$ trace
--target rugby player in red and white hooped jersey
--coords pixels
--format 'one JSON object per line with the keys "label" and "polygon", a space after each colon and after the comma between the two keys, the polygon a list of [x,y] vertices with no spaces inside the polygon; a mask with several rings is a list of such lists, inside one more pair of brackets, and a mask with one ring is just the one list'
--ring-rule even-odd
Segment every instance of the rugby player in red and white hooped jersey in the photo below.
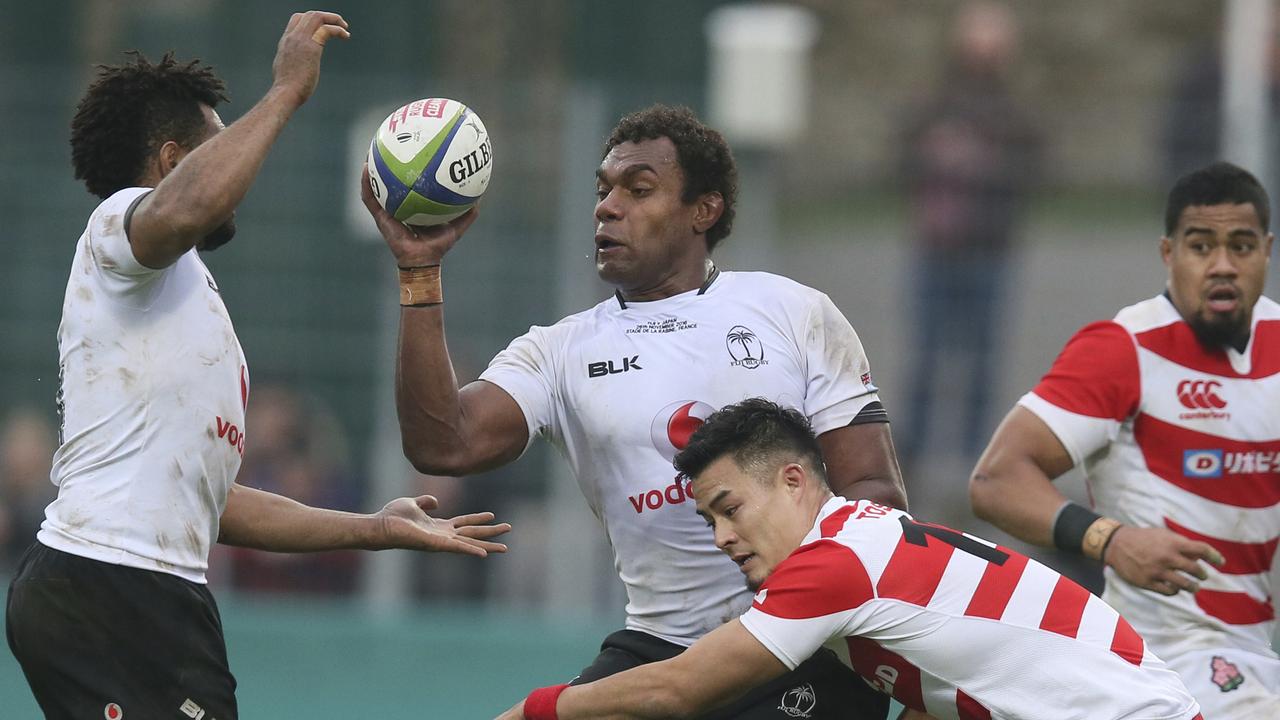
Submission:
{"label": "rugby player in red and white hooped jersey", "polygon": [[[1217,163],[1178,179],[1169,195],[1160,252],[1169,273],[1166,293],[1122,310],[1112,321],[1090,324],[1077,333],[1036,388],[1021,399],[996,432],[971,478],[971,497],[977,514],[1024,540],[1084,554],[1106,565],[1107,588],[1104,597],[1132,622],[1160,656],[1178,671],[1210,717],[1249,718],[1280,717],[1280,661],[1271,647],[1275,624],[1273,572],[1280,518],[1280,306],[1262,295],[1272,242],[1267,193],[1251,174],[1228,163]],[[1066,500],[1050,481],[1074,466],[1084,468],[1096,513]]]}
{"label": "rugby player in red and white hooped jersey", "polygon": [[[1188,720],[1199,717],[1199,707],[1179,679],[1115,610],[1074,582],[1018,553],[945,527],[919,522],[904,512],[867,501],[834,496],[825,482],[824,464],[810,425],[802,414],[757,397],[729,406],[711,416],[676,459],[677,468],[691,478],[698,511],[712,527],[716,545],[738,565],[755,595],[752,607],[741,617],[708,634],[680,656],[577,687],[543,687],[503,716],[503,720],[686,717],[696,715],[792,668],[821,647],[830,648],[868,683],[905,704],[905,718],[1058,720],[1135,719]],[[800,690],[781,699],[791,717],[808,717],[820,699]]]}

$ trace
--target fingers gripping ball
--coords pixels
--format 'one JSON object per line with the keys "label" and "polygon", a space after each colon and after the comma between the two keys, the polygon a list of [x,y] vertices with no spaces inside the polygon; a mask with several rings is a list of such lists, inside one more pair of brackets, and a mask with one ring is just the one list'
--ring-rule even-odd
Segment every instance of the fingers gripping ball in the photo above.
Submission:
{"label": "fingers gripping ball", "polygon": [[396,110],[381,123],[371,143],[368,158],[369,179],[373,195],[382,207],[400,221],[410,225],[429,226],[447,222],[463,214],[475,204],[488,187],[493,161],[493,153],[489,135],[479,116],[460,102],[442,98],[416,100]]}

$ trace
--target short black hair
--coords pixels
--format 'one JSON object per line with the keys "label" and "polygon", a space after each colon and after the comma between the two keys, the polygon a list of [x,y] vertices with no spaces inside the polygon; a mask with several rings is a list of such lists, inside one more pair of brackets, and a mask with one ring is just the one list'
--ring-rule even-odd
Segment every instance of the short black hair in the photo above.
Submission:
{"label": "short black hair", "polygon": [[229,100],[224,83],[209,66],[196,59],[183,63],[177,62],[172,51],[165,54],[158,63],[150,63],[139,51],[129,51],[130,60],[116,66],[98,65],[98,73],[78,104],[71,126],[72,162],[76,180],[82,180],[92,194],[104,199],[123,188],[135,186],[141,178],[147,161],[165,142],[172,140],[189,149],[201,140],[207,123],[199,105],[213,106]]}
{"label": "short black hair", "polygon": [[1227,204],[1253,204],[1264,233],[1269,231],[1269,199],[1266,191],[1253,174],[1229,162],[1219,161],[1184,175],[1176,181],[1168,196],[1165,214],[1165,236],[1172,238],[1182,213],[1188,207]]}
{"label": "short black hair", "polygon": [[690,480],[701,474],[710,465],[725,456],[731,456],[740,468],[756,473],[769,472],[780,463],[799,459],[805,461],[821,481],[826,479],[820,446],[807,417],[797,410],[785,407],[763,398],[751,398],[725,407],[711,414],[690,438],[685,448],[674,457],[674,465],[683,477]]}
{"label": "short black hair", "polygon": [[719,192],[723,199],[724,207],[720,218],[706,233],[707,250],[712,250],[719,242],[730,234],[734,217],[737,189],[737,167],[730,148],[721,133],[702,123],[688,107],[657,104],[621,117],[605,144],[603,158],[615,147],[626,142],[638,142],[666,137],[674,144],[677,152],[677,159],[684,176],[682,202],[691,203],[704,193]]}

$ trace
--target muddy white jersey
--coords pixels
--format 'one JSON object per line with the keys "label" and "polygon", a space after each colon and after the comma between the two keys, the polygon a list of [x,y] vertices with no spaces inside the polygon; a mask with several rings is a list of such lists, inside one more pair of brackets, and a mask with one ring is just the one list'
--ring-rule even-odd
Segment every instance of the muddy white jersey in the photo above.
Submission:
{"label": "muddy white jersey", "polygon": [[858,422],[886,421],[861,343],[852,327],[826,295],[778,275],[754,272],[720,272],[700,289],[657,301],[624,303],[617,296],[548,327],[534,327],[497,356],[480,378],[506,390],[522,408],[532,436],[542,435],[564,453],[593,512],[602,522],[615,554],[615,565],[628,594],[626,626],[684,646],[746,610],[751,599],[738,568],[714,546],[712,533],[696,514],[687,487],[678,481],[671,460],[712,411],[749,397],[763,396],[806,413],[818,434]]}
{"label": "muddy white jersey", "polygon": [[1078,332],[1037,387],[1019,402],[1051,427],[1078,466],[1084,467],[1094,505],[1102,513],[1132,525],[1164,528],[1215,547],[1227,560],[1222,568],[1207,567],[1210,575],[1198,592],[1164,596],[1128,585],[1108,567],[1106,597],[1168,659],[1195,649],[1237,647],[1274,658],[1270,640],[1275,628],[1273,572],[1280,526],[1280,305],[1262,297],[1253,309],[1251,339],[1244,351],[1202,346],[1167,297],[1162,295],[1123,309],[1113,321],[1090,324]]}
{"label": "muddy white jersey", "polygon": [[864,500],[853,502],[836,496],[826,503],[801,546],[774,569],[741,620],[745,628],[790,669],[822,647],[828,647],[863,678],[904,705],[943,720],[1003,718],[1025,720],[1145,719],[1191,720],[1200,710],[1175,673],[1146,648],[1142,638],[1113,608],[1071,580],[1018,553],[946,527],[916,521],[906,513]]}
{"label": "muddy white jersey", "polygon": [[203,584],[209,551],[218,534],[219,520],[241,461],[244,443],[244,414],[249,382],[244,355],[212,276],[193,248],[164,270],[147,268],[136,260],[125,232],[126,215],[149,188],[131,188],[117,192],[97,207],[78,243],[66,291],[58,336],[60,365],[61,444],[54,457],[52,477],[59,494],[49,506],[37,540],[51,548],[106,562],[168,573]]}

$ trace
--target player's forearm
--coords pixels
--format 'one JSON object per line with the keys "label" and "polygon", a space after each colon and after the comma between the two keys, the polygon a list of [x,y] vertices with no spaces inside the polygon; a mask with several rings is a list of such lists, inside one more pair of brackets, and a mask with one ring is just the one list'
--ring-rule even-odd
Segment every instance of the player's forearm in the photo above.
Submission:
{"label": "player's forearm", "polygon": [[151,194],[148,211],[169,228],[171,232],[157,235],[157,242],[185,243],[186,250],[230,217],[242,200],[255,179],[270,148],[298,105],[296,93],[281,88],[274,88],[241,118],[202,144],[185,157]]}
{"label": "player's forearm", "polygon": [[590,719],[613,720],[680,718],[692,717],[712,707],[709,703],[701,703],[679,689],[684,683],[668,676],[664,669],[655,664],[642,667],[588,684],[568,688],[561,694],[556,707],[558,717],[562,720]]}
{"label": "player's forearm", "polygon": [[218,542],[224,544],[277,552],[307,552],[353,548],[376,549],[378,519],[373,516],[311,507],[279,495],[234,484],[228,496],[226,507],[221,517]]}
{"label": "player's forearm", "polygon": [[424,473],[455,476],[467,473],[460,460],[466,443],[459,389],[445,340],[443,320],[443,305],[402,309],[396,372],[396,399],[404,453],[415,468]]}
{"label": "player's forearm", "polygon": [[970,479],[969,494],[974,513],[980,518],[1025,541],[1047,547],[1053,547],[1053,523],[1058,511],[1067,499],[1053,484],[1050,478],[1029,458],[1020,459],[1008,458],[991,463],[984,454]]}

